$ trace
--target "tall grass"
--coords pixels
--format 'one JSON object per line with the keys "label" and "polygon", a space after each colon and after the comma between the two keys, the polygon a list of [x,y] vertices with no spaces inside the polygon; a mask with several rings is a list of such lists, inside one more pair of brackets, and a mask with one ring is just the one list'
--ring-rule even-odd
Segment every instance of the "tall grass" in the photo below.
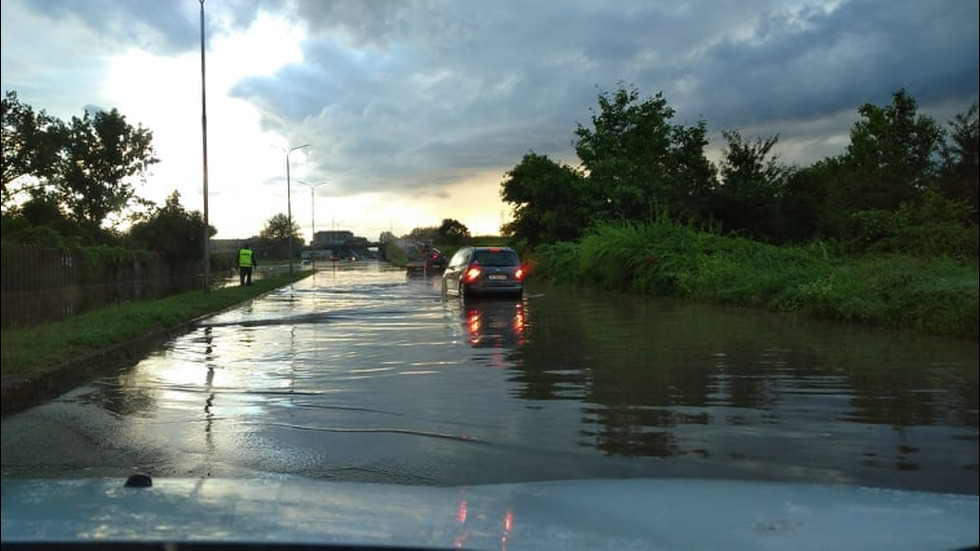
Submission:
{"label": "tall grass", "polygon": [[820,242],[804,246],[776,246],[697,230],[662,217],[645,224],[629,223],[600,225],[588,233],[579,243],[562,243],[539,247],[531,254],[536,275],[559,284],[584,285],[607,289],[782,311],[801,311],[817,318],[912,329],[932,334],[971,338],[980,338],[980,271],[974,262],[945,258],[919,258],[905,255],[879,254],[850,257],[833,254]]}

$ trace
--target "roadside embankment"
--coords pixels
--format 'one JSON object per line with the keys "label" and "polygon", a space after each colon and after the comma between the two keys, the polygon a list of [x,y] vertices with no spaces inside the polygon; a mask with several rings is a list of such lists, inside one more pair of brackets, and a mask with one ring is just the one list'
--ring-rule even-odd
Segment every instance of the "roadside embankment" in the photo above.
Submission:
{"label": "roadside embankment", "polygon": [[0,379],[2,411],[4,415],[40,403],[110,370],[117,369],[141,357],[150,348],[173,336],[188,331],[199,318],[222,311],[311,275],[311,270],[291,273],[283,273],[257,279],[249,287],[229,286],[208,292],[194,291],[150,301],[129,302],[71,317],[61,321],[27,328],[3,331],[0,349]]}

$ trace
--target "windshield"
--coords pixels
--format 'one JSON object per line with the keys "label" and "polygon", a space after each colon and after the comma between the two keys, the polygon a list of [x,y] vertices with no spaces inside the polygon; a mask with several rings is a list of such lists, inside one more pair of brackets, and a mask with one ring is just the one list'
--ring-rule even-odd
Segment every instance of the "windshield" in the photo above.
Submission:
{"label": "windshield", "polygon": [[516,266],[520,264],[518,256],[515,252],[507,250],[478,250],[474,252],[474,261],[485,266]]}

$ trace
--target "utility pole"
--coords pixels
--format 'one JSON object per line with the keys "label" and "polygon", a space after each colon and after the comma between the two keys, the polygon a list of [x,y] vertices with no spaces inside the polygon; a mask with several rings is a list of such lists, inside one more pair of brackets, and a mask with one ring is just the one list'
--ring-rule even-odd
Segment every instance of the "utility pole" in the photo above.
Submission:
{"label": "utility pole", "polygon": [[[314,190],[321,185],[328,183],[327,181],[322,181],[314,183],[310,183],[300,180],[296,182],[309,187],[311,194],[311,248],[315,243],[315,195]],[[315,272],[316,268],[316,252],[314,248],[314,253],[311,257],[312,268]]]}
{"label": "utility pole", "polygon": [[209,213],[208,167],[207,144],[206,88],[205,69],[205,0],[200,0],[200,25],[201,47],[201,86],[202,108],[202,139],[203,161],[203,217],[204,221],[203,238],[203,285],[205,293],[210,292],[210,236]]}
{"label": "utility pole", "polygon": [[289,148],[279,148],[285,153],[286,167],[287,199],[287,215],[288,227],[287,231],[289,232],[288,239],[289,274],[293,274],[294,270],[293,257],[293,244],[292,227],[291,204],[290,158],[292,152],[309,146],[309,143]]}

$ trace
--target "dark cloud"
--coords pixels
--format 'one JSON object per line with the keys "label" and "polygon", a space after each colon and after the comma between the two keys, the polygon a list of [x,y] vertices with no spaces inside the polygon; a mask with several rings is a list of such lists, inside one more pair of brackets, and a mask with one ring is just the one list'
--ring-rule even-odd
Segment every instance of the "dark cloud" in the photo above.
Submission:
{"label": "dark cloud", "polygon": [[866,102],[888,103],[893,93],[903,87],[923,102],[945,102],[953,99],[967,100],[978,93],[977,4],[954,1],[922,3],[890,1],[845,2],[832,11],[808,10],[797,14],[795,23],[784,14],[761,16],[755,33],[746,38],[725,40],[711,49],[692,68],[692,73],[701,77],[700,84],[690,96],[704,103],[709,123],[725,126],[754,124],[771,119],[798,120],[855,108]]}
{"label": "dark cloud", "polygon": [[32,9],[53,19],[76,18],[92,29],[105,35],[108,39],[118,41],[120,46],[138,45],[160,51],[175,51],[188,48],[200,42],[199,27],[199,2],[170,2],[155,0],[87,0],[83,2],[76,0],[46,0],[29,3]]}
{"label": "dark cloud", "polygon": [[[714,2],[679,8],[646,3],[540,3],[518,6],[504,3],[377,2],[301,2],[298,9],[316,38],[307,45],[304,69],[287,69],[267,80],[288,84],[298,102],[275,108],[277,122],[300,119],[339,141],[321,151],[324,164],[351,162],[346,171],[363,174],[357,185],[370,185],[370,174],[403,171],[406,187],[441,185],[424,167],[459,167],[455,173],[516,164],[526,150],[567,156],[575,124],[587,121],[597,93],[625,83],[651,95],[663,90],[682,121],[691,124],[703,118],[714,129],[754,126],[773,120],[794,121],[832,115],[869,101],[887,103],[892,93],[903,86],[915,95],[917,88],[937,102],[977,95],[976,42],[976,6],[955,0],[921,5],[917,2],[864,2],[790,9],[780,2]],[[255,101],[264,87],[257,82],[238,90]],[[531,125],[556,133],[542,138]]]}
{"label": "dark cloud", "polygon": [[[893,93],[903,87],[923,106],[966,106],[978,96],[978,3],[960,0],[861,0],[793,2],[778,0],[515,2],[468,2],[425,0],[298,0],[291,3],[240,1],[207,3],[210,33],[247,27],[265,11],[285,16],[308,31],[301,63],[284,67],[275,74],[241,80],[232,93],[260,107],[263,126],[296,143],[311,143],[309,157],[323,175],[341,175],[346,191],[390,189],[395,179],[399,189],[427,192],[483,171],[513,167],[530,149],[575,165],[571,145],[576,124],[587,123],[599,92],[634,85],[646,97],[662,91],[682,124],[704,120],[711,131],[748,128],[792,137],[799,144],[820,144],[819,153],[832,152],[833,136],[846,133],[862,103],[888,104]],[[199,3],[150,0],[44,0],[30,4],[53,18],[73,16],[116,40],[165,50],[197,48]]]}

